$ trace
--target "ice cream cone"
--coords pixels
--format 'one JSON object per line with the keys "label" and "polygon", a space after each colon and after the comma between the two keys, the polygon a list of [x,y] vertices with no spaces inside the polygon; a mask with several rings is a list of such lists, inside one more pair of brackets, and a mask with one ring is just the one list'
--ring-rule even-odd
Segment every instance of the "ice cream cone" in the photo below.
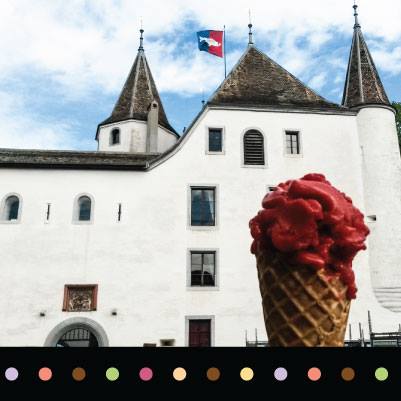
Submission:
{"label": "ice cream cone", "polygon": [[291,265],[278,255],[264,250],[256,253],[258,274],[265,324],[270,346],[282,346],[286,347],[305,346],[311,347],[316,346],[343,346],[350,305],[350,299],[346,296],[347,287],[337,275],[329,278],[322,269],[317,271],[311,266]]}

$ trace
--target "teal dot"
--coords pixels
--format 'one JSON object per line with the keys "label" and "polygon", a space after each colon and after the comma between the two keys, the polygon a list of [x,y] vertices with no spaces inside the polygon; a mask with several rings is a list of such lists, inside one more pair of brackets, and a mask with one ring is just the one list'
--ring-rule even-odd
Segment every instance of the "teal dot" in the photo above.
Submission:
{"label": "teal dot", "polygon": [[114,367],[111,367],[107,369],[106,374],[106,378],[110,381],[116,381],[119,377],[119,373],[118,369]]}
{"label": "teal dot", "polygon": [[388,371],[387,369],[383,367],[380,367],[376,369],[375,374],[376,379],[380,381],[385,381],[388,377]]}

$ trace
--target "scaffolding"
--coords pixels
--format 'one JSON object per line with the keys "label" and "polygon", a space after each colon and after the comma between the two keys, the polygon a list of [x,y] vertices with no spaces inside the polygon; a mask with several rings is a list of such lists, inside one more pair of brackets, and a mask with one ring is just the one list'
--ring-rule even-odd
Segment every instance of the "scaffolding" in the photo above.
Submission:
{"label": "scaffolding", "polygon": [[[359,338],[353,340],[352,335],[351,326],[350,324],[348,332],[349,338],[344,341],[344,346],[347,347],[401,347],[401,324],[399,324],[398,331],[392,332],[382,332],[378,333],[373,331],[371,316],[368,310],[368,322],[369,334],[366,339],[361,323],[359,323]],[[258,339],[257,329],[255,329],[255,340],[249,340],[247,331],[245,331],[245,341],[246,347],[268,347],[269,345],[268,341]]]}

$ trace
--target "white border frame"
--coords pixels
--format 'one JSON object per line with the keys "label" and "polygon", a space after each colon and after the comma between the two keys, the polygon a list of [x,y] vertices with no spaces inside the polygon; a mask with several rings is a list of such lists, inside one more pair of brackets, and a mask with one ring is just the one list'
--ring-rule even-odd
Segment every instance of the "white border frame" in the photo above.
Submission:
{"label": "white border frame", "polygon": [[[0,216],[0,223],[3,224],[20,224],[21,222],[22,214],[22,210],[23,200],[21,195],[15,192],[11,192],[6,194],[3,198],[1,203]],[[5,204],[7,199],[13,196],[17,197],[19,201],[18,216],[16,220],[8,220],[4,219],[4,212]]]}
{"label": "white border frame", "polygon": [[[197,248],[191,247],[187,248],[186,281],[186,287],[188,291],[219,291],[220,287],[219,250],[218,248]],[[203,252],[208,253],[215,252],[215,286],[191,286],[191,252]]]}
{"label": "white border frame", "polygon": [[[79,194],[75,196],[73,204],[72,223],[72,224],[79,225],[89,225],[93,224],[94,220],[95,203],[94,198],[91,194],[90,194],[86,192],[84,193],[79,193]],[[90,220],[84,221],[86,220],[78,220],[78,199],[84,196],[86,196],[90,198],[91,202],[91,211]]]}
{"label": "white border frame", "polygon": [[[212,184],[203,183],[199,184],[187,184],[187,229],[194,231],[213,231],[219,229],[219,195],[220,189],[218,184]],[[215,225],[211,226],[191,226],[191,189],[193,188],[199,188],[199,189],[203,188],[207,189],[208,188],[214,188],[215,192]]]}
{"label": "white border frame", "polygon": [[[210,155],[224,155],[226,154],[226,150],[225,143],[226,143],[225,126],[213,125],[209,126],[209,125],[205,127],[205,154]],[[209,151],[209,130],[213,130],[214,129],[220,129],[222,132],[222,151],[218,152],[213,151]]]}
{"label": "white border frame", "polygon": [[[241,162],[241,167],[246,168],[268,169],[268,164],[267,143],[267,136],[261,128],[252,126],[243,130],[240,136],[240,140]],[[252,130],[255,130],[259,132],[263,136],[264,154],[264,165],[249,165],[244,163],[244,136],[247,132]]]}
{"label": "white border frame", "polygon": [[211,332],[210,334],[211,344],[210,346],[213,347],[215,346],[215,315],[186,315],[185,318],[185,346],[189,348],[189,321],[192,320],[210,320],[211,322],[210,328]]}
{"label": "white border frame", "polygon": [[[303,156],[303,142],[302,133],[301,129],[297,128],[286,128],[284,129],[283,130],[283,153],[284,157],[291,158],[302,158]],[[298,154],[289,154],[285,151],[287,151],[286,142],[286,135],[287,131],[288,133],[293,132],[298,132],[299,148],[300,153]]]}

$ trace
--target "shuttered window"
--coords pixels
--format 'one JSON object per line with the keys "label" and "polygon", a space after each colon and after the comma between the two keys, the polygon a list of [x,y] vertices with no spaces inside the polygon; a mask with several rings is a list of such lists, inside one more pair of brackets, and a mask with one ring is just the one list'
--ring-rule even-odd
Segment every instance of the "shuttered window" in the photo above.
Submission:
{"label": "shuttered window", "polygon": [[254,130],[249,130],[251,131],[246,132],[243,139],[244,143],[244,165],[265,165],[264,144],[264,138],[262,134],[258,131]]}

